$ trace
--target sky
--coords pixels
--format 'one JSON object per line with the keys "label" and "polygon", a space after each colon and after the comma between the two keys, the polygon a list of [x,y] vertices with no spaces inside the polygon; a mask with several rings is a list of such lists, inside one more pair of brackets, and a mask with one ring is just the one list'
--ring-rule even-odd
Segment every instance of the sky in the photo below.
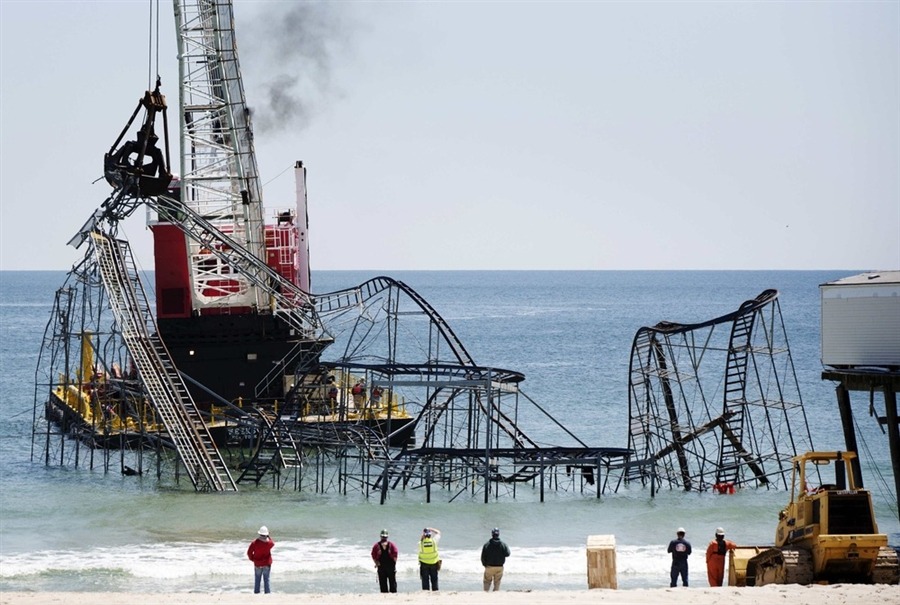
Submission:
{"label": "sky", "polygon": [[[256,0],[235,0],[237,39],[268,217],[294,203],[293,163],[301,159],[307,167],[312,270],[543,270],[834,269],[879,270],[900,268],[900,2],[352,2],[325,4]],[[103,156],[118,135],[157,70],[171,106],[177,105],[178,82],[172,2],[160,2],[158,69],[152,69],[150,1],[0,1],[0,270],[68,270],[85,252],[65,245],[111,191],[101,172]],[[152,242],[141,212],[121,225],[143,268],[152,269]],[[171,111],[171,136],[177,141],[177,111]]]}

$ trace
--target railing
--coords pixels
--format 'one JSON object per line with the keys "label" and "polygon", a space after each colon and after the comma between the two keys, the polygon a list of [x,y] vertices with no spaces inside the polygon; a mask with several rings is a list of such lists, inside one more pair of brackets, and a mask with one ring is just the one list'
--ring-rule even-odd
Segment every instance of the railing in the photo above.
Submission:
{"label": "railing", "polygon": [[236,486],[201,416],[157,331],[150,308],[127,242],[113,239],[94,231],[91,235],[95,259],[115,318],[150,401],[164,425],[183,463],[192,483],[197,491],[214,491],[237,490]]}

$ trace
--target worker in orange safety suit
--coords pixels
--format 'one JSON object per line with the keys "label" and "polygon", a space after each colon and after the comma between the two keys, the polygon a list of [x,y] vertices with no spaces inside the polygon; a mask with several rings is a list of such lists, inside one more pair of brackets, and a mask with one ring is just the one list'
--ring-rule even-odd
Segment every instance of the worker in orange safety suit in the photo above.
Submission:
{"label": "worker in orange safety suit", "polygon": [[715,533],[715,539],[710,542],[706,551],[706,560],[709,585],[712,587],[721,587],[723,584],[726,556],[727,551],[734,550],[737,546],[735,543],[725,539],[725,533],[723,528],[719,527]]}

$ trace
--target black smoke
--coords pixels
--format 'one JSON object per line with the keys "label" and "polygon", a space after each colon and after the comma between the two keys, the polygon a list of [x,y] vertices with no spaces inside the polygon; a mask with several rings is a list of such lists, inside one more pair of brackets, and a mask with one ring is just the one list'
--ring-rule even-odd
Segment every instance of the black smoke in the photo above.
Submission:
{"label": "black smoke", "polygon": [[236,33],[248,105],[250,109],[254,128],[258,133],[275,132],[283,129],[295,132],[306,128],[314,118],[338,93],[334,84],[334,67],[349,49],[349,21],[339,5],[321,2],[282,1],[253,3],[253,12],[242,21],[243,14],[236,13]]}

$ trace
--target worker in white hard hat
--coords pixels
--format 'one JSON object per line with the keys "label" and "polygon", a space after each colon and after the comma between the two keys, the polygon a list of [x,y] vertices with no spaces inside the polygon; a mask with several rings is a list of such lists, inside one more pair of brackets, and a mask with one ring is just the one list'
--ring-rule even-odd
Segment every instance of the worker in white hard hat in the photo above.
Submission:
{"label": "worker in white hard hat", "polygon": [[725,531],[721,526],[715,529],[715,538],[709,544],[706,551],[706,560],[709,585],[712,587],[719,587],[723,586],[724,574],[726,555],[728,551],[732,551],[738,546],[733,542],[725,539]]}
{"label": "worker in white hard hat", "polygon": [[688,578],[688,558],[692,551],[691,545],[685,538],[686,533],[684,527],[679,527],[676,531],[677,538],[669,543],[668,551],[672,556],[672,561],[670,573],[670,587],[676,587],[678,578],[680,575],[683,587],[688,587],[689,583]]}
{"label": "worker in white hard hat", "polygon": [[270,537],[268,528],[265,526],[261,526],[258,531],[258,535],[256,539],[252,541],[247,551],[247,556],[254,564],[255,579],[254,584],[254,593],[258,594],[260,590],[261,578],[263,581],[265,593],[270,593],[270,573],[272,562],[271,550],[274,546],[274,542]]}

